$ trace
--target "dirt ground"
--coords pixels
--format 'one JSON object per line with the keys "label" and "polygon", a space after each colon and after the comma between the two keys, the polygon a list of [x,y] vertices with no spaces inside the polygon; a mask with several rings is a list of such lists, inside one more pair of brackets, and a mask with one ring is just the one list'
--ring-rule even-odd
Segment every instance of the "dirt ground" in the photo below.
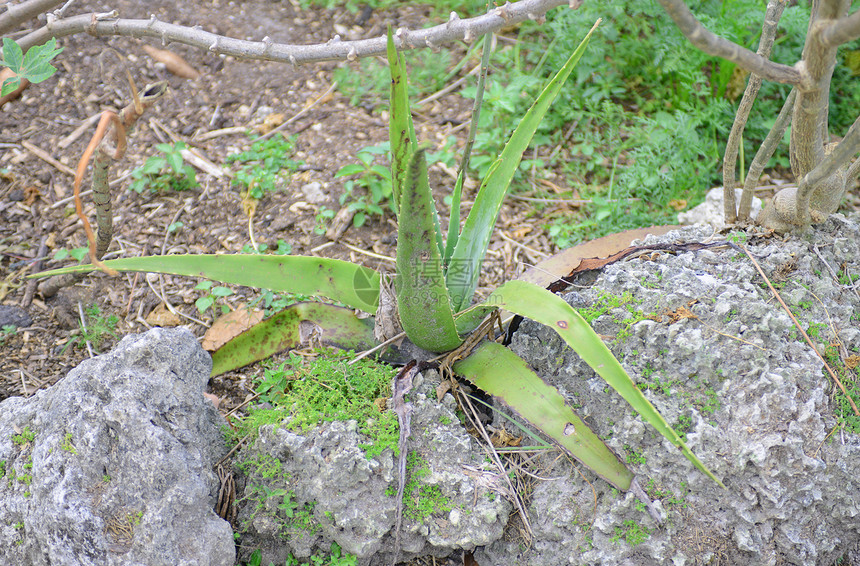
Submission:
{"label": "dirt ground", "polygon": [[[122,335],[145,331],[152,323],[151,311],[169,306],[179,316],[166,317],[202,336],[214,318],[213,309],[200,313],[193,302],[207,293],[195,289],[198,281],[180,277],[127,274],[114,279],[97,273],[47,299],[36,292],[30,302],[25,276],[40,269],[72,264],[74,260],[52,261],[59,248],[74,249],[87,244],[71,200],[74,170],[94,131],[93,119],[105,108],[121,108],[131,101],[124,70],[128,69],[139,87],[167,79],[170,91],[141,118],[129,140],[128,152],[110,171],[115,233],[107,258],[156,254],[237,252],[250,243],[248,215],[243,210],[239,186],[198,170],[199,189],[139,194],[129,190],[129,173],[158,152],[157,143],[183,141],[218,167],[239,168],[225,157],[250,148],[249,137],[239,132],[205,139],[208,132],[236,127],[249,130],[263,127],[267,116],[281,114],[280,122],[290,121],[282,133],[298,136],[294,158],[302,163],[298,171],[284,179],[282,190],[265,193],[252,218],[254,241],[275,248],[279,239],[292,245],[292,253],[344,258],[378,268],[391,268],[393,263],[360,252],[366,251],[390,258],[395,254],[392,217],[372,217],[361,229],[350,226],[335,240],[314,231],[321,208],[339,211],[344,179],[333,176],[343,165],[355,163],[358,150],[387,140],[387,117],[375,99],[353,107],[333,85],[332,71],[343,62],[297,67],[282,64],[238,61],[180,45],[167,45],[202,74],[194,81],[173,76],[143,51],[144,43],[161,48],[158,42],[120,38],[100,39],[81,34],[59,41],[65,50],[55,62],[59,70],[49,81],[29,87],[21,98],[0,109],[0,169],[10,170],[0,181],[0,302],[24,307],[33,321],[17,333],[0,336],[0,399],[13,395],[26,395],[55,382],[89,354],[79,335],[82,311],[97,306],[102,317],[118,316],[114,336],[107,335],[96,351],[107,351]],[[417,27],[430,16],[430,9],[407,5],[394,12],[373,13],[361,26],[356,24],[359,14],[322,10],[303,12],[291,2],[118,2],[120,17],[145,18],[154,13],[160,20],[191,25],[235,37],[294,43],[322,43],[338,32],[352,38],[379,36],[387,23]],[[440,145],[453,132],[462,142],[472,107],[458,94],[448,94],[415,110],[419,138]],[[513,275],[542,257],[498,237],[492,246],[485,285]],[[210,387],[226,411],[243,401],[251,387],[249,378],[260,370],[253,367],[214,379]],[[545,236],[520,237],[533,228],[521,203],[506,204],[500,219],[502,232],[545,252],[552,251]],[[444,227],[448,211],[442,200],[453,184],[450,174],[435,165],[430,176],[437,193]],[[215,304],[233,306],[260,296],[256,289],[234,288],[235,293]],[[35,154],[40,150],[66,167],[50,164]],[[92,223],[95,216],[90,196],[83,198]],[[100,5],[75,4],[77,10],[100,10]],[[70,135],[89,120],[89,125],[69,144]],[[323,195],[303,188],[318,183]],[[455,46],[455,63],[466,51]],[[167,227],[179,221],[183,227],[171,232]]]}
{"label": "dirt ground", "polygon": [[[87,241],[72,200],[74,170],[91,137],[101,110],[122,108],[131,101],[126,68],[139,88],[163,79],[169,82],[169,92],[141,118],[130,137],[127,154],[110,169],[114,224],[113,242],[106,258],[179,253],[236,253],[251,242],[248,216],[243,210],[241,191],[226,175],[219,177],[197,170],[199,189],[139,194],[129,190],[130,173],[157,154],[157,143],[182,141],[218,167],[237,169],[225,157],[250,148],[249,138],[241,131],[207,138],[205,134],[227,128],[250,130],[262,127],[268,116],[282,114],[278,123],[288,122],[282,133],[298,136],[294,158],[302,163],[298,171],[284,178],[281,190],[264,194],[252,219],[254,241],[275,248],[280,239],[291,245],[294,254],[336,257],[390,270],[395,250],[393,217],[372,217],[361,229],[350,226],[336,239],[315,232],[321,208],[339,211],[344,180],[333,176],[344,165],[355,163],[358,150],[387,140],[387,117],[376,98],[353,107],[333,83],[332,71],[343,62],[297,67],[282,64],[239,61],[181,45],[166,45],[202,74],[193,81],[173,76],[143,51],[144,44],[162,48],[159,42],[122,38],[98,39],[84,34],[59,40],[64,51],[54,62],[59,71],[49,80],[25,90],[22,97],[0,108],[0,172],[0,227],[0,308],[29,319],[15,331],[0,333],[0,398],[29,395],[56,382],[88,356],[107,351],[125,334],[144,332],[153,325],[185,325],[201,338],[215,318],[213,309],[200,313],[194,302],[207,293],[194,288],[199,281],[181,277],[126,274],[113,278],[98,272],[48,298],[35,289],[36,282],[25,277],[40,270],[74,264],[74,260],[53,261],[56,250],[83,247]],[[162,21],[201,26],[208,31],[246,39],[270,38],[285,43],[321,43],[338,33],[352,39],[379,36],[387,25],[418,27],[430,17],[430,9],[407,3],[396,11],[373,13],[359,24],[355,13],[320,10],[303,13],[295,2],[254,0],[237,3],[221,0],[186,2],[155,0],[144,3],[121,0],[112,4],[123,18],[147,18],[153,13]],[[527,219],[528,209],[522,202],[505,203],[491,251],[482,288],[514,276],[552,250],[548,238]],[[419,138],[440,145],[452,134],[463,144],[472,106],[455,92],[416,109],[415,123]],[[255,365],[214,378],[209,388],[226,414],[253,395],[253,379],[263,371]],[[445,227],[448,213],[442,199],[454,184],[449,171],[434,165],[430,172]],[[116,326],[89,350],[81,336],[82,320],[91,327],[100,320],[116,317]],[[256,289],[233,287],[234,294],[215,303],[233,307],[261,296]],[[105,6],[92,2],[75,3],[76,12],[102,11]],[[85,209],[93,224],[95,217],[92,196],[84,196]],[[465,55],[464,46],[454,46],[454,64]],[[318,182],[322,195],[307,188]]]}

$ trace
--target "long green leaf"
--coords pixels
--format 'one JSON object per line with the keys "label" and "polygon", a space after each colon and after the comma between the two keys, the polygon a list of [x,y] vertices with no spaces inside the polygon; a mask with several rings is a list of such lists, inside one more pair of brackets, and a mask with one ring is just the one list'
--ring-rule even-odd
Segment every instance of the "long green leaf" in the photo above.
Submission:
{"label": "long green leaf", "polygon": [[404,56],[395,49],[391,27],[389,25],[387,37],[387,54],[391,79],[389,123],[389,134],[391,157],[391,179],[395,210],[399,218],[402,189],[407,174],[409,161],[417,145],[408,97],[408,87]]}
{"label": "long green leaf", "polygon": [[419,149],[413,154],[401,199],[401,212],[398,229],[395,285],[398,309],[403,329],[408,337],[415,345],[432,352],[444,352],[455,348],[463,342],[457,333],[442,269],[440,250],[435,241],[436,227],[433,220],[435,205],[429,187],[427,175],[427,166],[423,150]]}
{"label": "long green leaf", "polygon": [[480,113],[483,101],[484,85],[488,71],[492,46],[493,33],[484,34],[481,64],[481,71],[478,76],[476,92],[474,101],[469,130],[460,163],[453,193],[451,199],[450,214],[443,263],[448,264],[458,241],[460,228],[460,215],[462,188],[464,184],[480,118]]}
{"label": "long green leaf", "polygon": [[[340,260],[314,257],[263,255],[176,255],[128,258],[105,261],[104,265],[117,271],[146,272],[201,277],[226,283],[269,289],[276,292],[286,292],[322,296],[372,314],[376,312],[379,294],[379,274],[371,269]],[[88,264],[58,269],[37,274],[30,277],[43,277],[75,272],[89,272],[97,269]]]}
{"label": "long green leaf", "polygon": [[453,369],[483,390],[497,397],[523,418],[543,432],[565,449],[575,458],[615,487],[624,490],[629,488],[633,475],[618,458],[565,403],[558,391],[545,383],[529,368],[523,360],[506,348],[494,342],[485,342],[473,351],[469,357],[454,364]]}
{"label": "long green leaf", "polygon": [[251,328],[231,340],[213,353],[212,377],[266,358],[281,351],[298,347],[301,343],[303,323],[312,322],[319,333],[318,338],[323,343],[344,349],[363,350],[370,349],[376,345],[373,333],[373,322],[371,318],[359,319],[351,309],[320,303],[305,302],[294,304]]}
{"label": "long green leaf", "polygon": [[509,185],[525,151],[528,147],[535,132],[546,112],[579,60],[597,24],[595,24],[568,60],[548,84],[534,103],[525,114],[497,160],[498,166],[489,173],[482,183],[474,204],[466,220],[450,262],[447,283],[456,312],[468,307],[477,285],[481,264],[486,253],[499,210]]}
{"label": "long green leaf", "polygon": [[486,301],[487,305],[505,309],[543,324],[555,330],[576,353],[612,387],[649,423],[681,451],[693,464],[717,483],[724,487],[720,481],[693,453],[657,410],[645,397],[601,339],[581,316],[559,296],[539,286],[523,281],[515,280],[507,282],[491,294]]}

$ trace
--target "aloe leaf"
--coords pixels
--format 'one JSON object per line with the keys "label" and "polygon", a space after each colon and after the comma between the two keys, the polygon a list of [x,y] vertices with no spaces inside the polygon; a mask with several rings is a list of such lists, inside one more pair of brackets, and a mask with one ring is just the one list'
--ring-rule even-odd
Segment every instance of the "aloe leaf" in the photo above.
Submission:
{"label": "aloe leaf", "polygon": [[322,343],[344,349],[363,350],[369,349],[377,345],[373,335],[373,322],[371,318],[359,319],[351,309],[320,303],[305,302],[292,305],[235,337],[213,353],[212,377],[266,358],[281,351],[298,347],[302,342],[302,327],[313,322],[313,328]]}
{"label": "aloe leaf", "polygon": [[695,466],[721,486],[725,487],[715,475],[701,462],[649,401],[644,396],[605,344],[584,319],[562,298],[543,288],[524,281],[515,280],[507,282],[491,294],[485,304],[505,309],[543,324],[555,330],[576,353],[612,387],[649,423],[681,451]]}
{"label": "aloe leaf", "polygon": [[441,264],[441,254],[434,237],[436,230],[433,217],[435,206],[429,187],[424,150],[420,149],[413,154],[401,197],[401,212],[398,229],[395,285],[398,309],[403,329],[410,340],[419,347],[432,352],[444,352],[455,348],[462,343],[456,329]]}
{"label": "aloe leaf", "polygon": [[[286,292],[322,296],[372,314],[376,312],[379,294],[379,274],[371,269],[340,260],[314,257],[267,255],[176,255],[128,258],[105,261],[104,265],[117,271],[150,272],[205,278],[226,283],[269,289],[276,292]],[[30,277],[43,277],[75,272],[88,272],[96,270],[91,264],[68,267],[39,273]]]}
{"label": "aloe leaf", "polygon": [[490,56],[492,51],[492,33],[487,33],[484,37],[480,72],[478,78],[476,91],[467,139],[463,152],[452,197],[445,251],[443,259],[443,264],[447,265],[452,255],[459,238],[460,224],[460,212],[462,189],[464,184],[480,118],[480,114],[483,98],[485,80],[488,72]]}
{"label": "aloe leaf", "polygon": [[596,23],[567,61],[547,85],[537,99],[525,114],[497,160],[498,165],[487,174],[480,188],[473,206],[467,218],[451,259],[448,274],[448,286],[455,310],[459,311],[468,306],[477,285],[481,263],[486,253],[499,210],[509,185],[525,151],[528,147],[535,132],[546,112],[579,60],[595,27]]}
{"label": "aloe leaf", "polygon": [[392,31],[389,26],[387,37],[387,54],[391,79],[389,125],[389,134],[391,157],[391,179],[395,210],[399,218],[402,188],[407,174],[409,161],[417,145],[408,97],[408,87],[404,56],[396,50],[393,39]]}
{"label": "aloe leaf", "polygon": [[543,382],[518,356],[506,348],[494,342],[483,342],[469,357],[454,364],[453,369],[480,388],[498,398],[524,419],[536,427],[565,449],[575,458],[612,485],[623,491],[629,488],[633,475],[618,458],[565,403],[564,399],[557,390]]}

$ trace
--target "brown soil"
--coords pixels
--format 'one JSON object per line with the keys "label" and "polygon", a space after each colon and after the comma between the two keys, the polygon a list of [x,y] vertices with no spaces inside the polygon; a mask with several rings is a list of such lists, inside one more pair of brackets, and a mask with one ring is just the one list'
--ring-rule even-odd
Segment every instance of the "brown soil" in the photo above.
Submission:
{"label": "brown soil", "polygon": [[[88,356],[107,351],[125,334],[144,332],[154,324],[153,310],[173,309],[179,318],[168,324],[182,324],[201,337],[216,318],[213,309],[200,313],[194,302],[205,294],[191,278],[126,274],[114,278],[98,272],[48,298],[34,291],[36,282],[25,277],[40,270],[74,264],[74,260],[53,261],[56,250],[85,247],[87,240],[72,203],[73,171],[96,129],[94,120],[105,108],[119,109],[131,102],[126,68],[139,88],[163,79],[169,82],[169,91],[134,127],[125,157],[111,166],[114,236],[107,258],[182,253],[236,253],[252,241],[240,191],[226,176],[219,178],[198,170],[199,189],[138,194],[129,189],[129,173],[157,154],[157,143],[183,141],[218,167],[238,169],[226,156],[249,149],[251,142],[242,132],[198,141],[207,132],[238,126],[250,131],[262,126],[268,114],[283,114],[284,135],[298,135],[295,158],[303,163],[298,172],[283,176],[281,188],[262,197],[252,218],[254,240],[275,248],[279,239],[292,245],[292,253],[342,258],[390,271],[394,264],[362,252],[395,256],[393,217],[372,217],[361,229],[350,226],[334,240],[315,232],[320,209],[340,210],[343,179],[333,176],[343,166],[355,162],[357,150],[388,140],[384,99],[370,95],[356,107],[336,88],[325,97],[333,83],[332,72],[341,62],[298,67],[281,64],[239,61],[185,46],[121,38],[99,39],[82,34],[58,41],[65,50],[55,61],[58,71],[51,79],[25,90],[22,97],[0,108],[0,172],[0,228],[0,306],[23,306],[33,322],[10,333],[0,333],[0,398],[29,395],[56,382]],[[355,25],[357,14],[322,10],[302,12],[294,2],[152,1],[144,3],[121,0],[111,5],[125,18],[147,18],[153,13],[162,21],[193,25],[228,36],[303,44],[324,42],[338,32],[354,39],[383,34],[386,25],[418,27],[430,17],[430,9],[406,3],[395,12],[373,13],[363,25]],[[547,252],[552,250],[546,236],[525,219],[529,209],[517,203],[504,205],[499,224],[508,239],[495,235],[479,293],[539,261],[543,255],[514,244],[513,240]],[[452,134],[462,146],[472,105],[455,92],[416,109],[415,123],[419,138],[440,146]],[[209,389],[225,414],[250,398],[261,369],[257,364],[211,379]],[[174,51],[202,74],[190,81],[171,75],[142,50],[145,43]],[[115,328],[89,350],[81,337],[82,311],[98,306],[100,318],[117,317]],[[430,179],[437,193],[443,227],[447,225],[447,209],[442,200],[454,185],[450,173],[433,166]],[[257,289],[232,287],[236,293],[215,303],[233,307],[260,297]],[[316,181],[325,197],[314,201],[301,188]],[[98,3],[75,3],[77,12],[104,10]],[[96,220],[91,196],[84,196],[85,209],[92,223]],[[51,164],[36,155],[39,149],[66,167]],[[69,135],[88,121],[90,125],[68,144]],[[454,63],[465,55],[464,46],[454,46]],[[83,318],[91,327],[99,319],[85,314]],[[177,231],[167,230],[175,222],[183,223]]]}
{"label": "brown soil", "polygon": [[[0,181],[0,301],[5,305],[24,305],[34,322],[0,341],[0,398],[29,394],[55,382],[89,354],[80,335],[80,310],[98,306],[101,317],[118,316],[114,337],[108,334],[95,351],[108,351],[121,335],[146,331],[149,313],[166,302],[180,314],[179,322],[201,336],[214,319],[213,309],[200,313],[193,302],[206,293],[195,289],[198,281],[180,277],[125,274],[116,279],[97,273],[47,299],[38,293],[28,304],[26,275],[42,269],[72,264],[50,260],[59,248],[73,249],[86,245],[86,238],[71,201],[73,176],[37,157],[25,144],[35,146],[73,170],[95,130],[94,123],[70,144],[61,143],[77,128],[106,108],[121,108],[132,100],[124,72],[127,67],[139,87],[166,79],[171,90],[136,124],[125,157],[111,166],[115,234],[107,258],[158,254],[238,252],[251,242],[240,190],[225,176],[219,179],[198,170],[199,189],[139,194],[130,190],[128,174],[158,152],[155,144],[182,140],[219,167],[237,169],[225,157],[251,147],[248,136],[239,133],[195,141],[208,132],[230,127],[260,128],[268,114],[282,114],[287,121],[322,96],[321,100],[281,131],[298,137],[295,158],[303,163],[299,171],[284,177],[281,190],[265,194],[252,218],[255,241],[274,248],[281,239],[292,245],[292,253],[344,258],[378,268],[391,268],[392,263],[360,253],[361,249],[391,258],[395,253],[392,216],[373,217],[361,228],[350,227],[334,242],[314,231],[321,208],[339,210],[344,180],[333,176],[344,164],[355,163],[357,150],[387,140],[387,119],[382,100],[371,95],[355,107],[336,88],[327,96],[336,62],[295,68],[284,64],[239,61],[181,45],[167,45],[201,73],[200,79],[186,80],[171,75],[143,51],[144,42],[160,48],[160,44],[123,38],[97,39],[84,34],[59,40],[65,50],[56,61],[59,71],[48,81],[32,86],[0,112],[0,169],[10,169]],[[241,38],[271,37],[274,42],[322,43],[346,27],[348,37],[380,36],[387,23],[415,27],[430,18],[430,9],[408,4],[395,12],[373,13],[363,26],[354,25],[358,15],[336,11],[303,12],[291,2],[212,2],[178,3],[161,0],[147,3],[119,2],[116,6],[123,18],[147,18],[151,13],[164,21],[203,26],[206,30]],[[416,109],[418,138],[442,145],[448,135],[456,135],[462,144],[466,128],[453,129],[470,119],[470,103],[457,94],[449,94]],[[518,273],[523,261],[533,263],[541,257],[498,237],[491,247],[486,285]],[[211,389],[228,411],[245,399],[260,368],[254,366],[212,380]],[[532,225],[525,220],[527,209],[506,205],[499,220],[507,235],[528,243]],[[450,175],[433,166],[430,180],[437,189],[443,226],[447,225],[447,210],[442,201],[453,184]],[[236,305],[260,296],[256,290],[236,287],[234,295],[218,301],[215,307]],[[320,183],[325,199],[314,203],[301,189],[312,182]],[[549,251],[549,242],[538,231],[531,246]],[[95,216],[90,197],[83,197],[91,223]],[[76,9],[100,11],[98,5],[85,3]],[[181,221],[182,228],[169,233],[168,225]],[[456,45],[455,63],[466,52]]]}

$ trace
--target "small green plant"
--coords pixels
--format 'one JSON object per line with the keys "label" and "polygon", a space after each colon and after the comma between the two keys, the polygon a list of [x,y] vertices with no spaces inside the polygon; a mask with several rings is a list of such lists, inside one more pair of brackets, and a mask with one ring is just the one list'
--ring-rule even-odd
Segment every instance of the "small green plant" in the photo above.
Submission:
{"label": "small green plant", "polygon": [[328,223],[335,215],[335,211],[330,209],[325,206],[321,206],[315,217],[315,225],[314,232],[319,235],[326,234]]}
{"label": "small green plant", "polygon": [[61,445],[61,449],[68,452],[72,454],[77,454],[77,450],[74,445],[72,437],[72,433],[68,432],[70,433],[66,433],[63,439],[63,443]]}
{"label": "small green plant", "polygon": [[3,38],[3,50],[0,64],[8,67],[17,75],[4,80],[0,92],[0,96],[4,96],[16,90],[25,79],[34,84],[45,81],[55,73],[57,69],[49,62],[55,57],[62,52],[64,48],[56,48],[56,38],[52,38],[43,45],[30,47],[25,55],[19,45],[14,41],[8,38]]}
{"label": "small green plant", "polygon": [[24,524],[23,521],[19,521],[13,525],[13,528],[17,530],[20,530],[24,528]]}
{"label": "small green plant", "polygon": [[86,245],[82,247],[70,249],[62,248],[57,249],[52,258],[56,261],[60,261],[71,257],[79,262],[87,257],[89,249]]}
{"label": "small green plant", "polygon": [[[194,289],[207,291],[207,294],[199,298],[195,302],[195,306],[201,314],[214,305],[217,299],[227,297],[235,294],[229,287],[221,286],[215,286],[213,281],[209,280],[205,280],[196,285]],[[219,306],[222,314],[230,312],[230,307],[225,304]]]}
{"label": "small green plant", "polygon": [[187,149],[185,142],[178,142],[174,144],[160,143],[155,146],[164,156],[150,156],[143,166],[132,171],[131,176],[133,180],[129,187],[139,194],[148,189],[151,193],[159,193],[171,190],[176,191],[188,190],[199,186],[196,177],[196,172],[192,166],[184,162],[181,152]]}
{"label": "small green plant", "polygon": [[102,315],[100,309],[97,305],[93,306],[84,310],[87,320],[86,325],[81,324],[79,335],[72,337],[62,350],[64,351],[71,345],[75,345],[80,348],[84,348],[86,343],[89,342],[97,350],[101,347],[102,343],[110,336],[116,337],[116,326],[120,318],[114,314],[106,317]]}
{"label": "small green plant", "polygon": [[[403,510],[404,516],[418,522],[422,522],[432,515],[438,513],[445,513],[452,509],[450,502],[444,495],[438,485],[425,485],[422,480],[430,475],[430,469],[425,459],[416,452],[410,452],[407,457],[407,471],[408,479],[404,487],[403,502]],[[396,495],[396,489],[391,494]]]}
{"label": "small green plant", "polygon": [[12,325],[3,325],[0,329],[0,344],[2,344],[6,339],[15,334],[16,330],[16,326]]}
{"label": "small green plant", "polygon": [[370,359],[363,359],[349,366],[350,353],[337,350],[323,350],[315,360],[309,362],[302,356],[291,354],[290,362],[284,362],[277,367],[266,369],[256,388],[263,401],[271,405],[271,409],[251,409],[249,416],[237,424],[239,437],[249,433],[256,436],[259,427],[265,424],[279,425],[289,416],[288,429],[305,431],[321,422],[355,420],[361,432],[369,437],[369,444],[360,445],[370,459],[389,448],[396,453],[399,435],[396,415],[389,411],[381,411],[377,404],[378,400],[389,396],[394,371],[390,367]]}
{"label": "small green plant", "polygon": [[280,174],[285,170],[290,172],[297,170],[301,163],[290,158],[295,152],[295,136],[286,138],[279,133],[269,138],[255,140],[248,151],[228,156],[226,161],[241,164],[234,177],[232,184],[241,186],[253,198],[259,200],[267,193],[277,191],[283,183]]}
{"label": "small green plant", "polygon": [[625,520],[620,526],[616,525],[614,528],[615,533],[610,539],[611,542],[618,542],[623,539],[630,547],[634,547],[648,539],[651,533],[649,529],[638,524],[631,520]]}
{"label": "small green plant", "polygon": [[13,436],[12,441],[19,446],[23,446],[34,441],[37,432],[30,430],[29,426],[25,426],[25,427],[21,433]]}

